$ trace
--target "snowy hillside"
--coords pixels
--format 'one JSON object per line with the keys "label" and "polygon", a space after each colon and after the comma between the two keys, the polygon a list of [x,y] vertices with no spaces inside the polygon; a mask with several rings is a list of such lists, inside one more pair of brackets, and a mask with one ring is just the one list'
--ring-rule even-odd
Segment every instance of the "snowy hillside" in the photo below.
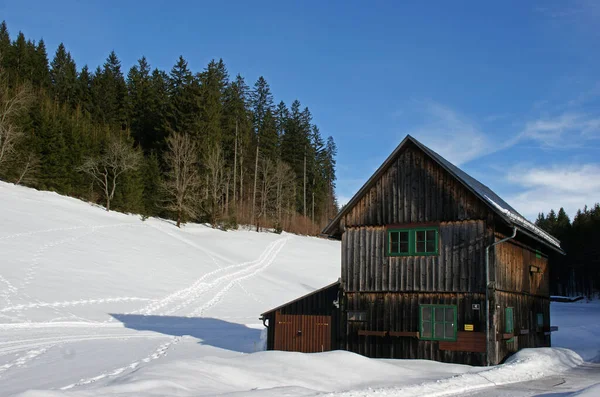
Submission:
{"label": "snowy hillside", "polygon": [[211,355],[228,356],[259,350],[262,325],[258,318],[262,312],[333,281],[339,277],[339,243],[315,238],[244,231],[224,232],[197,225],[189,225],[180,230],[167,221],[151,219],[142,222],[139,216],[110,213],[81,201],[0,182],[0,352],[0,394],[32,388],[57,388],[77,384],[85,384],[124,373],[176,351],[190,357]]}
{"label": "snowy hillside", "polygon": [[[340,243],[315,238],[246,231],[221,232],[197,224],[178,229],[170,222],[110,212],[75,199],[0,183],[0,397],[21,393],[25,396],[210,396],[218,394],[264,396],[306,396],[329,391],[349,396],[376,395],[445,395],[488,388],[497,385],[552,376],[581,367],[581,356],[565,349],[539,349],[520,352],[507,365],[492,369],[409,360],[374,360],[342,351],[317,354],[262,352],[260,313],[336,280],[339,276]],[[576,348],[587,360],[595,357],[597,344],[587,344],[579,337]],[[596,319],[600,305],[589,306],[580,305],[581,315]],[[583,336],[596,333],[598,323],[569,330]],[[590,377],[584,377],[575,390],[594,385]],[[570,348],[571,338],[562,338]],[[573,312],[566,305],[565,314]]]}

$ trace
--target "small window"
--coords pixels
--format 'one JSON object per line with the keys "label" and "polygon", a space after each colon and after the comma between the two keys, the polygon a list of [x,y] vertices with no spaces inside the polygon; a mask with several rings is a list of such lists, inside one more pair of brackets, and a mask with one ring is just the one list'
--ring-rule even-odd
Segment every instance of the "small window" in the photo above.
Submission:
{"label": "small window", "polygon": [[537,313],[537,330],[542,330],[544,325],[544,318],[543,313]]}
{"label": "small window", "polygon": [[348,311],[347,314],[347,320],[350,321],[363,322],[367,321],[366,318],[366,312],[362,311]]}
{"label": "small window", "polygon": [[415,254],[435,254],[437,250],[437,230],[416,230],[416,241]]}
{"label": "small window", "polygon": [[[509,307],[505,308],[505,333],[510,334],[514,334],[514,316],[513,309],[512,307]],[[507,340],[507,342],[513,342],[515,338],[510,338],[512,339]]]}
{"label": "small window", "polygon": [[457,325],[457,310],[456,306],[435,305],[420,305],[420,338],[424,340],[456,341]]}
{"label": "small window", "polygon": [[389,252],[393,254],[409,254],[409,231],[391,231],[389,234],[389,239],[390,243]]}
{"label": "small window", "polygon": [[438,228],[416,228],[414,229],[404,229],[388,230],[388,255],[392,256],[427,255],[438,255]]}

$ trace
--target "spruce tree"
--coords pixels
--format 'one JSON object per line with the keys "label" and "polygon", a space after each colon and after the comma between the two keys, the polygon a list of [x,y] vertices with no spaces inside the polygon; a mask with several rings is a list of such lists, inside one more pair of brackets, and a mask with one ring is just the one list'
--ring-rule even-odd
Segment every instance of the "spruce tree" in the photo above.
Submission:
{"label": "spruce tree", "polygon": [[174,132],[179,132],[191,134],[199,141],[198,121],[197,121],[199,110],[198,104],[199,86],[188,67],[187,61],[181,56],[173,67],[169,76],[169,87],[170,105],[167,113],[168,129]]}
{"label": "spruce tree", "polygon": [[45,45],[45,43],[42,38],[38,43],[35,49],[34,54],[34,58],[32,62],[32,71],[31,82],[33,86],[45,90],[49,88],[51,83],[49,71],[48,57]]}
{"label": "spruce tree", "polygon": [[217,61],[211,60],[206,69],[201,73],[197,77],[200,84],[199,113],[200,117],[198,126],[202,135],[201,142],[205,148],[212,148],[222,143],[223,99],[228,82],[228,73],[222,60]]}
{"label": "spruce tree", "polygon": [[74,106],[77,99],[77,72],[75,63],[70,54],[62,43],[60,43],[56,51],[53,61],[51,62],[50,75],[52,85],[53,99],[59,104],[65,103]]}

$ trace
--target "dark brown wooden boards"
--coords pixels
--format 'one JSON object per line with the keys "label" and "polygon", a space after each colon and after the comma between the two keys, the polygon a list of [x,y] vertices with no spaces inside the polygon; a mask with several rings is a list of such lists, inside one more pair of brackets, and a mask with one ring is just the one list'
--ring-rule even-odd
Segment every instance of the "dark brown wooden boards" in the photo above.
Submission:
{"label": "dark brown wooden boards", "polygon": [[331,316],[291,315],[283,315],[276,311],[275,318],[275,323],[274,350],[293,351],[308,353],[328,351],[331,350]]}

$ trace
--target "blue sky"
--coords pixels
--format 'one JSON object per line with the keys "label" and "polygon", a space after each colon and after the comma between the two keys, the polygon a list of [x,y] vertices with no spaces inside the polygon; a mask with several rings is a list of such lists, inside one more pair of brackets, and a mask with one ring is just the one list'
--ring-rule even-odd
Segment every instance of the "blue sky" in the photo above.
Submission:
{"label": "blue sky", "polygon": [[5,19],[13,37],[21,29],[29,39],[44,38],[51,57],[62,40],[80,67],[87,63],[93,69],[114,49],[126,70],[144,54],[153,66],[169,70],[181,54],[197,72],[213,58],[223,58],[232,76],[240,72],[250,84],[264,74],[278,100],[290,103],[297,98],[310,109],[323,135],[333,135],[338,145],[338,195],[342,203],[350,198],[404,137],[411,134],[489,186],[527,217],[534,219],[537,213],[562,206],[573,216],[577,208],[600,201],[600,52],[597,45],[600,38],[600,3],[596,1],[508,1],[491,3],[478,1],[390,2],[370,1],[224,2],[124,1],[0,1],[0,19]]}

